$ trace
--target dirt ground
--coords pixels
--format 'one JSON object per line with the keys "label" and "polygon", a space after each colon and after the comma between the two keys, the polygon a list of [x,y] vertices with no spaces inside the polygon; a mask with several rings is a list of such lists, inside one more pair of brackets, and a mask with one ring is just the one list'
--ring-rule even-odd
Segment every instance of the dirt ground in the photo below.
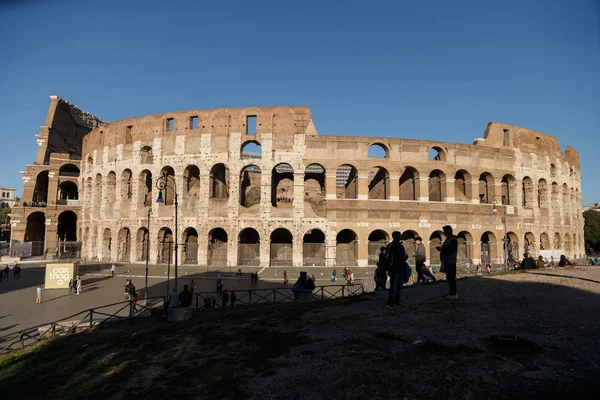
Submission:
{"label": "dirt ground", "polygon": [[[29,351],[0,359],[0,384],[6,393],[17,393],[20,398],[58,398],[215,399],[533,399],[596,398],[600,385],[600,359],[597,348],[600,337],[600,267],[574,267],[566,269],[549,269],[458,280],[460,300],[450,301],[443,298],[448,289],[444,282],[403,290],[401,309],[385,309],[386,292],[352,298],[304,304],[280,304],[242,308],[205,314],[189,322],[151,327],[114,329],[52,341]],[[36,376],[36,386],[26,384],[30,376]]]}

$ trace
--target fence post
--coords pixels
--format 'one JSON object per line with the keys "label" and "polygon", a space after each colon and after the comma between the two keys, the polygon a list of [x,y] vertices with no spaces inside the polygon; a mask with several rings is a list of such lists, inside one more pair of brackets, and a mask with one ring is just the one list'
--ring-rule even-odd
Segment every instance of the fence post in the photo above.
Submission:
{"label": "fence post", "polygon": [[133,317],[133,300],[129,301],[129,321],[130,325],[132,325]]}
{"label": "fence post", "polygon": [[342,298],[346,297],[345,296],[345,286],[342,286]]}
{"label": "fence post", "polygon": [[90,309],[89,312],[90,317],[89,320],[90,318],[89,327],[92,328],[93,326],[93,313],[94,309]]}
{"label": "fence post", "polygon": [[24,349],[24,342],[23,338],[24,334],[22,332],[20,335],[20,341],[21,349]]}
{"label": "fence post", "polygon": [[321,289],[321,300],[324,300],[324,286],[322,286]]}

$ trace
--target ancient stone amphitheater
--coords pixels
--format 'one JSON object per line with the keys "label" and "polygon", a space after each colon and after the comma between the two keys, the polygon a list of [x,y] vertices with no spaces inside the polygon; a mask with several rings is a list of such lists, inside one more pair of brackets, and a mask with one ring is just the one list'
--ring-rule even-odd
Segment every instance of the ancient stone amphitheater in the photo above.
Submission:
{"label": "ancient stone amphitheater", "polygon": [[[567,147],[563,153],[556,138],[512,125],[490,122],[482,137],[469,144],[409,139],[318,135],[309,107],[259,107],[201,110],[157,114],[106,123],[57,97],[52,97],[45,126],[41,127],[36,162],[23,172],[23,203],[13,211],[13,246],[28,249],[31,256],[60,256],[69,243],[82,242],[82,257],[107,261],[144,262],[147,254],[151,263],[168,263],[177,250],[180,263],[215,266],[365,266],[375,263],[379,247],[389,240],[393,230],[402,231],[406,246],[412,251],[415,236],[423,237],[432,264],[440,258],[434,247],[442,240],[441,226],[451,224],[460,240],[459,261],[503,263],[505,259],[519,258],[524,249],[536,255],[576,257],[584,253],[579,161],[577,150]],[[156,203],[159,192],[156,183],[160,176],[168,176],[168,186],[160,193],[165,203]],[[175,202],[179,226],[175,227]]]}

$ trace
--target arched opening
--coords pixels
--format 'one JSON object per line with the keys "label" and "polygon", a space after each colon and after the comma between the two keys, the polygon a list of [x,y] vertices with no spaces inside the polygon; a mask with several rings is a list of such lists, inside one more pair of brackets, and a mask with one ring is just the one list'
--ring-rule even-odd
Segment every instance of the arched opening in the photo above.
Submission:
{"label": "arched opening", "polygon": [[289,230],[282,228],[278,228],[271,233],[270,240],[270,266],[288,266],[292,265],[293,255],[293,237]]}
{"label": "arched opening", "polygon": [[400,187],[399,192],[400,200],[417,200],[418,194],[418,186],[417,182],[418,176],[418,172],[412,167],[406,167],[406,168],[400,178],[399,183]]}
{"label": "arched opening", "polygon": [[552,165],[551,163],[550,168],[551,177],[555,177],[557,172],[556,166],[553,163]]}
{"label": "arched opening", "polygon": [[207,262],[208,266],[227,266],[227,252],[228,236],[225,230],[221,228],[214,228],[209,232],[208,237],[208,257]]}
{"label": "arched opening", "polygon": [[445,200],[446,195],[445,190],[443,183],[445,180],[445,175],[442,171],[438,170],[433,170],[429,175],[428,183],[429,193],[429,201],[441,201]]}
{"label": "arched opening", "polygon": [[[107,191],[106,196],[106,201],[110,204],[114,204],[116,201],[116,176],[115,172],[111,171],[110,171],[106,179],[106,189]],[[104,198],[103,201],[105,201]]]}
{"label": "arched opening", "polygon": [[413,256],[417,249],[416,243],[415,241],[417,237],[420,237],[418,233],[412,230],[408,230],[401,233],[401,240],[404,246],[406,252],[409,256],[409,263],[412,265],[416,265],[414,256]]}
{"label": "arched opening", "polygon": [[508,232],[507,237],[508,257],[509,265],[512,265],[520,259],[519,244],[519,240],[517,235],[513,232]]}
{"label": "arched opening", "polygon": [[455,196],[456,201],[470,201],[470,176],[467,171],[463,170],[458,170],[454,176]]}
{"label": "arched opening", "polygon": [[325,194],[326,194],[325,185],[325,171],[324,167],[318,164],[311,164],[306,167],[304,177],[304,188],[305,194],[304,198],[305,204],[305,216],[310,217],[326,217]]}
{"label": "arched opening", "polygon": [[57,234],[59,242],[73,242],[77,241],[77,216],[75,212],[71,211],[64,211],[59,215],[58,220],[58,225]]}
{"label": "arched opening", "polygon": [[491,203],[493,194],[492,190],[493,182],[493,176],[489,173],[485,172],[480,175],[479,180],[479,202],[482,203],[487,204]]}
{"label": "arched opening", "polygon": [[565,215],[569,214],[570,210],[569,205],[569,190],[567,185],[565,182],[562,187],[562,196],[563,210],[563,214]]}
{"label": "arched opening", "polygon": [[37,175],[36,180],[35,188],[34,189],[32,201],[40,206],[44,206],[47,202],[48,195],[49,171],[42,171]]}
{"label": "arched opening", "polygon": [[348,164],[344,164],[337,168],[336,173],[336,198],[341,199],[357,199],[358,193],[358,176],[356,168],[353,166]]}
{"label": "arched opening", "polygon": [[440,147],[435,146],[435,147],[430,148],[428,151],[428,159],[432,161],[446,161],[446,154],[444,150]]}
{"label": "arched opening", "polygon": [[571,238],[570,234],[566,233],[565,232],[564,239],[564,251],[567,253],[571,252],[572,249],[571,244]]}
{"label": "arched opening", "polygon": [[228,167],[222,163],[218,163],[213,166],[210,172],[210,198],[215,199],[229,199],[229,184],[230,180]]}
{"label": "arched opening", "polygon": [[547,195],[548,190],[546,181],[544,179],[540,179],[538,182],[538,197],[537,195],[538,201],[538,207],[541,208],[548,208],[548,193]]}
{"label": "arched opening", "polygon": [[550,240],[548,234],[545,232],[543,232],[540,237],[540,251],[546,250],[550,250]]}
{"label": "arched opening", "polygon": [[368,265],[376,265],[379,259],[380,248],[386,246],[389,242],[389,235],[383,230],[374,230],[369,234],[368,239]]}
{"label": "arched opening", "polygon": [[457,236],[458,245],[457,254],[457,263],[462,264],[466,264],[466,262],[473,263],[473,253],[472,249],[473,243],[473,238],[471,234],[467,231],[460,231]]}
{"label": "arched opening", "polygon": [[102,202],[103,181],[102,176],[101,174],[96,174],[96,175],[94,183],[94,197],[93,202],[96,204],[101,204]]}
{"label": "arched opening", "polygon": [[153,164],[153,152],[151,147],[149,146],[143,146],[140,151],[140,163],[143,164]]}
{"label": "arched opening", "polygon": [[524,236],[524,253],[534,254],[535,250],[535,237],[533,233],[529,232],[526,232]]}
{"label": "arched opening", "polygon": [[195,165],[188,165],[184,171],[185,193],[186,198],[199,198],[200,192],[200,172],[199,168]]}
{"label": "arched opening", "polygon": [[262,148],[260,144],[256,141],[248,141],[243,144],[241,148],[241,159],[262,159]]}
{"label": "arched opening", "polygon": [[84,190],[85,202],[87,207],[91,207],[91,206],[93,202],[93,187],[92,178],[90,177],[89,176],[85,182]]}
{"label": "arched opening", "polygon": [[325,235],[320,229],[311,229],[303,236],[303,265],[308,266],[325,266]]}
{"label": "arched opening", "polygon": [[388,150],[386,146],[380,143],[374,143],[369,146],[367,154],[368,158],[389,158],[389,154]]}
{"label": "arched opening", "polygon": [[93,158],[92,156],[88,156],[86,162],[86,167],[88,171],[92,171],[91,170],[93,167],[94,161],[93,163]]}
{"label": "arched opening", "polygon": [[102,257],[103,262],[104,261],[110,261],[111,259],[112,241],[111,231],[109,228],[105,228],[103,235]]}
{"label": "arched opening", "polygon": [[385,168],[381,167],[375,167],[375,169],[369,173],[368,198],[371,199],[383,199],[381,200],[389,199],[389,173]]}
{"label": "arched opening", "polygon": [[46,225],[46,218],[44,213],[40,212],[32,212],[27,218],[26,228],[25,235],[25,242],[33,242],[31,246],[31,256],[42,256],[44,253],[44,248]]}
{"label": "arched opening", "polygon": [[[430,235],[429,240],[429,260],[431,265],[436,265],[436,266],[441,264],[440,256],[440,252],[437,248],[443,244],[444,238],[442,231],[435,231]],[[458,262],[458,257],[457,260]]]}
{"label": "arched opening", "polygon": [[523,196],[522,203],[523,207],[532,207],[533,205],[534,196],[533,189],[533,184],[532,180],[528,177],[524,177],[522,182],[522,186]]}
{"label": "arched opening", "polygon": [[130,201],[132,197],[132,172],[130,169],[126,169],[121,173],[120,191],[121,201]]}
{"label": "arched opening", "polygon": [[[59,184],[58,203],[61,204],[69,204],[68,200],[78,200],[78,189],[77,184],[71,181],[64,181]],[[75,205],[77,204],[72,204]]]}
{"label": "arched opening", "polygon": [[198,249],[199,245],[198,236],[196,229],[190,227],[186,229],[183,233],[184,248],[183,251],[183,259],[185,264],[198,264]]}
{"label": "arched opening", "polygon": [[502,204],[507,205],[516,205],[517,203],[515,186],[516,182],[515,178],[511,175],[508,174],[503,176],[501,183],[501,190]]}
{"label": "arched opening", "polygon": [[358,241],[356,233],[349,229],[344,229],[337,234],[336,239],[336,266],[357,266],[358,246]]}
{"label": "arched opening", "polygon": [[119,232],[118,236],[119,240],[118,247],[119,245],[118,254],[118,260],[121,262],[130,262],[131,244],[131,233],[128,227],[123,227]]}
{"label": "arched opening", "polygon": [[240,205],[245,208],[254,208],[257,212],[260,206],[261,196],[261,169],[255,165],[248,165],[241,170],[240,175]]}
{"label": "arched opening", "polygon": [[294,173],[293,168],[288,164],[282,163],[275,166],[272,171],[271,190],[271,201],[273,207],[293,209],[294,189]]}
{"label": "arched opening", "polygon": [[141,206],[148,207],[152,205],[152,187],[153,189],[152,173],[148,170],[144,170],[139,174],[138,189],[140,198],[139,202]]}
{"label": "arched opening", "polygon": [[481,259],[482,263],[486,263],[491,264],[497,257],[497,243],[496,236],[491,232],[484,232],[481,237]]}
{"label": "arched opening", "polygon": [[164,227],[159,230],[157,240],[158,238],[158,263],[171,263],[172,259],[172,254],[174,243],[174,239],[173,234],[171,229],[167,227]]}
{"label": "arched opening", "polygon": [[138,249],[137,260],[140,261],[145,261],[148,255],[149,243],[149,234],[146,228],[143,227],[138,229],[137,236],[137,251]]}
{"label": "arched opening", "polygon": [[167,178],[163,181],[166,183],[165,189],[162,190],[163,200],[165,206],[170,206],[174,204],[175,196],[175,186],[174,181],[175,177],[175,173],[173,168],[169,166],[164,166],[161,171],[159,176]]}
{"label": "arched opening", "polygon": [[554,238],[553,249],[556,250],[562,250],[562,243],[561,236],[559,232],[555,232]]}
{"label": "arched opening", "polygon": [[239,233],[238,248],[238,265],[257,266],[260,264],[260,237],[258,232],[252,228],[245,228]]}
{"label": "arched opening", "polygon": [[73,164],[64,164],[66,165],[62,165],[59,169],[59,176],[72,177],[79,177],[80,175],[80,169],[76,166]]}

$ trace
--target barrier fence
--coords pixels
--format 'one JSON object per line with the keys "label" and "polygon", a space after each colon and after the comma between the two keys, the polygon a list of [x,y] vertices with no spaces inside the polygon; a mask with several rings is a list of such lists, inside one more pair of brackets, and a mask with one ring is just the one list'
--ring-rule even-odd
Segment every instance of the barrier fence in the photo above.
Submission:
{"label": "barrier fence", "polygon": [[[65,336],[92,329],[111,321],[127,321],[131,324],[142,316],[154,316],[157,321],[166,319],[168,301],[167,297],[156,297],[143,300],[118,302],[86,310],[55,321],[38,325],[0,337],[0,356],[35,344],[45,338],[56,336]],[[221,294],[214,292],[194,293],[191,308],[196,312],[206,309],[216,308],[220,309],[242,305],[286,303],[294,303],[294,295],[289,286],[284,288],[239,290],[230,292],[228,294],[235,292],[237,297],[233,305],[230,300],[227,304],[223,303]],[[311,294],[311,300],[322,300],[351,297],[363,294],[366,292],[361,283],[347,286],[335,285],[317,286]]]}

